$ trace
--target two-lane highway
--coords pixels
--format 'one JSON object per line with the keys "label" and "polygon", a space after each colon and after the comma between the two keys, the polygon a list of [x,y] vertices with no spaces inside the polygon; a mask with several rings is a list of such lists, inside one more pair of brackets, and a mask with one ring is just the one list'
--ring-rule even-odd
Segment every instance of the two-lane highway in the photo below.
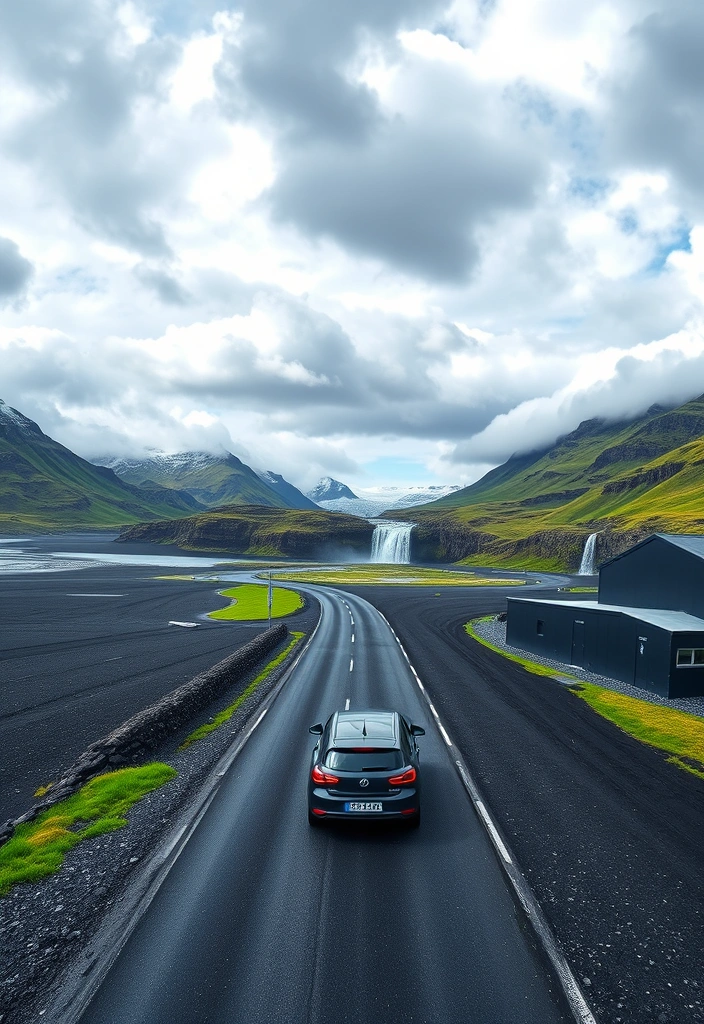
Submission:
{"label": "two-lane highway", "polygon": [[[379,613],[362,598],[317,589],[323,615],[315,638],[285,686],[233,764],[213,800],[81,1018],[82,1024],[282,1024],[349,1022],[357,1024],[552,1024],[573,1019],[559,1001],[551,976],[533,947],[533,936],[511,898],[498,861],[448,755],[447,749],[393,634]],[[423,820],[419,831],[362,825],[309,827],[306,812],[306,779],[314,741],[307,728],[348,704],[351,708],[369,706],[398,709],[427,730],[420,743],[423,775]]]}

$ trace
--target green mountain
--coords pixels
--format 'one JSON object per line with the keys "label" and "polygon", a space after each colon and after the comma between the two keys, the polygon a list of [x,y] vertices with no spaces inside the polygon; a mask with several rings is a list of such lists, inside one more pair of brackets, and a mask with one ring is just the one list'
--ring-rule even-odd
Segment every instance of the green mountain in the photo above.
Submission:
{"label": "green mountain", "polygon": [[[279,508],[300,507],[316,508],[314,504],[295,488],[280,478],[267,481],[230,452],[211,453],[195,451],[170,454],[156,451],[142,458],[110,458],[100,460],[101,464],[111,468],[123,481],[141,487],[156,485],[185,491],[207,508],[236,504],[257,505]],[[288,492],[279,486],[278,480],[285,484]]]}
{"label": "green mountain", "polygon": [[94,466],[43,433],[37,424],[0,400],[0,530],[6,532],[47,531],[77,527],[115,528],[146,519],[188,515],[203,507],[190,495],[154,486],[143,489],[124,483],[111,470]]}
{"label": "green mountain", "polygon": [[264,557],[281,556],[307,559],[338,560],[351,552],[363,557],[369,557],[374,526],[364,519],[335,512],[283,509],[240,505],[219,508],[180,520],[144,523],[126,528],[117,539],[121,541],[141,541],[178,545],[181,549]]}
{"label": "green mountain", "polygon": [[656,406],[632,422],[611,423],[596,419],[586,421],[546,450],[513,457],[474,484],[430,504],[385,515],[417,522],[413,536],[414,558],[576,571],[587,536],[597,531],[597,561],[603,561],[653,532],[704,533],[704,395],[678,408],[669,410]]}

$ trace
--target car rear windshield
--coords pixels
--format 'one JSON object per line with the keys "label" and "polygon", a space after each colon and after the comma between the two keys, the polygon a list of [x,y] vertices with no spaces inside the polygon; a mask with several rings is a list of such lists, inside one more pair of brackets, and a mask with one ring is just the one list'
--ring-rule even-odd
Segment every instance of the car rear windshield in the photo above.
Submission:
{"label": "car rear windshield", "polygon": [[404,767],[404,758],[402,753],[399,749],[389,748],[377,749],[370,749],[366,751],[330,750],[325,759],[325,764],[327,768],[350,772],[395,770]]}

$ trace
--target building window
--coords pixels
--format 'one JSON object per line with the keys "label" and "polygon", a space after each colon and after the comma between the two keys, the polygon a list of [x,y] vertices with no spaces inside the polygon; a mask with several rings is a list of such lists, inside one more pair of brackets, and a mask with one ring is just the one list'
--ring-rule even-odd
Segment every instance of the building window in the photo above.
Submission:
{"label": "building window", "polygon": [[704,667],[704,648],[681,648],[677,650],[677,659],[676,661],[677,667]]}
{"label": "building window", "polygon": [[537,620],[536,630],[538,636],[544,636],[544,620]]}

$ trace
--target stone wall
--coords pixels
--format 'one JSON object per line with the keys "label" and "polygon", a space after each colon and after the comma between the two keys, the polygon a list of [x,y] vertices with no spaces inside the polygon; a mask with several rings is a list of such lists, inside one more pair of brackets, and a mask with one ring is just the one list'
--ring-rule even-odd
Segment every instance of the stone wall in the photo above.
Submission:
{"label": "stone wall", "polygon": [[199,711],[240,678],[253,669],[258,663],[287,637],[288,631],[284,624],[278,624],[258,635],[221,662],[171,692],[149,707],[139,712],[101,739],[91,744],[58,782],[48,792],[44,798],[24,814],[0,827],[0,846],[9,839],[18,825],[33,820],[44,810],[74,793],[91,778],[104,772],[133,763],[160,746],[167,737],[186,723]]}

